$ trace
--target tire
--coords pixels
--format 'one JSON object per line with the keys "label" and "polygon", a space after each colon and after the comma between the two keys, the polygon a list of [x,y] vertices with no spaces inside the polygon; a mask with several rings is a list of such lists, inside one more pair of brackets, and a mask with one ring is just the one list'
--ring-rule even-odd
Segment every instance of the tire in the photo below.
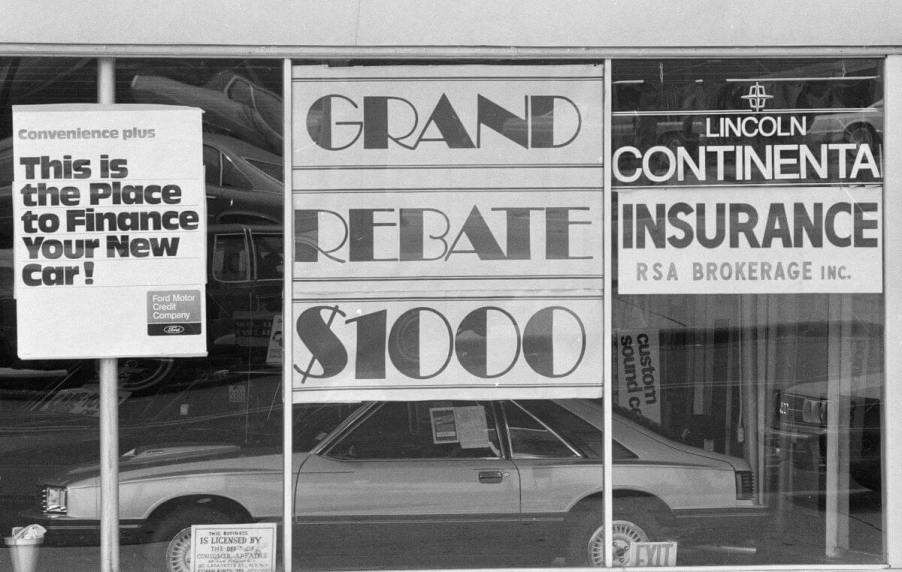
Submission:
{"label": "tire", "polygon": [[847,127],[844,136],[845,142],[857,144],[865,144],[872,147],[877,144],[877,136],[872,126],[864,123],[859,123]]}
{"label": "tire", "polygon": [[[623,566],[629,563],[629,547],[635,542],[645,542],[660,538],[661,528],[650,502],[641,499],[620,498],[614,499],[615,507],[613,518],[613,567]],[[593,503],[575,511],[571,522],[566,550],[566,560],[568,565],[586,567],[604,567],[604,556],[603,541],[604,537],[603,514],[601,504]]]}
{"label": "tire", "polygon": [[234,519],[214,509],[201,506],[190,506],[165,516],[154,528],[148,539],[150,543],[145,551],[146,571],[165,572],[190,572],[191,568],[190,558],[191,550],[191,524],[224,524],[233,523]]}

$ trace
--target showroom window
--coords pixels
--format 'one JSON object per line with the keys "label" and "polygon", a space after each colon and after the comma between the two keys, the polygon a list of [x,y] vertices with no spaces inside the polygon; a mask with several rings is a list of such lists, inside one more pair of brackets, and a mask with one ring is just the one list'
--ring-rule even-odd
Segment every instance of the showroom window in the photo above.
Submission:
{"label": "showroom window", "polygon": [[[279,522],[283,506],[283,392],[294,393],[290,489],[294,568],[437,568],[604,565],[605,448],[610,446],[612,565],[748,566],[885,563],[882,429],[884,421],[883,62],[875,59],[655,59],[598,61],[349,61],[117,58],[115,99],[121,103],[187,105],[202,108],[207,225],[206,358],[119,359],[121,561],[123,569],[188,564],[192,526]],[[40,522],[49,529],[42,558],[78,555],[73,569],[97,570],[98,367],[87,360],[20,360],[17,354],[11,203],[0,205],[0,408],[4,421],[0,475],[0,528]],[[12,105],[96,102],[98,65],[93,58],[2,58],[0,80],[0,196],[13,197]],[[283,97],[293,97],[292,145],[284,159]],[[285,187],[292,196],[294,236],[284,238]],[[284,379],[280,343],[293,344],[292,379]],[[603,291],[604,248],[613,255],[612,291]],[[284,299],[293,305],[292,324],[282,325]],[[292,274],[294,291],[282,292],[286,272]],[[611,192],[612,213],[603,213],[604,193]],[[609,383],[611,403],[598,397]]]}
{"label": "showroom window", "polygon": [[[164,569],[167,549],[178,561],[186,552],[168,542],[190,524],[248,522],[247,510],[206,488],[207,496],[171,494],[172,489],[137,486],[155,499],[141,507],[129,482],[137,466],[152,466],[157,474],[168,464],[226,456],[258,455],[256,495],[274,499],[270,506],[254,509],[258,516],[280,514],[282,419],[280,355],[270,343],[273,317],[281,310],[282,243],[281,212],[281,107],[261,95],[282,92],[281,61],[170,59],[119,59],[115,61],[115,98],[118,103],[183,105],[203,108],[204,163],[206,168],[207,227],[205,325],[207,358],[120,358],[118,364],[121,569]],[[7,537],[11,527],[39,523],[48,529],[42,549],[42,566],[66,566],[75,570],[100,570],[98,484],[88,476],[77,493],[79,477],[67,481],[68,490],[44,486],[57,474],[98,464],[100,447],[99,371],[94,360],[21,360],[16,353],[17,329],[12,247],[13,105],[98,102],[98,61],[93,58],[0,58],[0,201],[0,251],[5,262],[0,273],[0,367],[3,463],[0,467],[0,526]],[[196,471],[181,482],[189,490],[203,475]],[[0,557],[0,568],[13,569],[6,549]],[[87,527],[67,526],[67,520],[82,521]],[[267,464],[273,468],[263,479],[257,478]],[[50,515],[60,527],[55,529],[43,517]]]}
{"label": "showroom window", "polygon": [[[641,513],[653,526],[670,525],[673,534],[691,533],[679,545],[679,564],[880,563],[884,559],[881,434],[884,311],[882,278],[883,132],[882,62],[878,60],[722,60],[615,61],[613,65],[612,177],[617,217],[617,293],[614,300],[615,378],[613,386],[615,414],[639,421],[644,429],[673,438],[685,466],[662,473],[656,482],[674,487],[658,497],[670,506],[663,518],[651,508]],[[615,521],[640,500],[616,497],[614,503]],[[727,513],[712,531],[695,517],[720,511]],[[746,524],[758,518],[753,507],[767,510],[758,526]],[[698,476],[712,470],[727,472],[700,480]]]}

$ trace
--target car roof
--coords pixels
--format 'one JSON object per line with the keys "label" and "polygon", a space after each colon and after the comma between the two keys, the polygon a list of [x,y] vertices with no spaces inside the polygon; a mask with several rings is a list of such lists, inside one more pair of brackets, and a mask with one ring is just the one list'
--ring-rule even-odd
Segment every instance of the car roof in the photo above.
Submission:
{"label": "car roof", "polygon": [[269,151],[236,138],[217,133],[208,132],[204,131],[203,136],[204,144],[209,144],[231,154],[237,155],[238,157],[278,164],[282,164],[282,157]]}

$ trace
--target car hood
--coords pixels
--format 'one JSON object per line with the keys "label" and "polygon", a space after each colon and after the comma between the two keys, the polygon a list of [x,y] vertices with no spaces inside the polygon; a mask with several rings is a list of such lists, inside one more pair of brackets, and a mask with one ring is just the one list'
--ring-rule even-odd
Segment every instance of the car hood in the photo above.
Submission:
{"label": "car hood", "polygon": [[[119,470],[120,484],[132,481],[138,481],[148,478],[157,478],[168,474],[209,473],[223,471],[234,473],[248,471],[253,472],[281,470],[281,451],[280,447],[254,448],[244,448],[238,445],[226,443],[204,443],[192,444],[178,443],[180,444],[144,446],[128,451],[119,458]],[[96,462],[70,467],[56,477],[52,482],[69,486],[95,486],[99,485],[100,466]]]}
{"label": "car hood", "polygon": [[[866,378],[858,377],[854,377],[849,380],[849,394],[853,397],[860,397],[876,399],[880,399],[882,392],[881,382],[882,376],[874,376]],[[791,395],[819,399],[827,399],[829,387],[827,380],[818,380],[799,383],[786,388],[783,392],[787,395]]]}

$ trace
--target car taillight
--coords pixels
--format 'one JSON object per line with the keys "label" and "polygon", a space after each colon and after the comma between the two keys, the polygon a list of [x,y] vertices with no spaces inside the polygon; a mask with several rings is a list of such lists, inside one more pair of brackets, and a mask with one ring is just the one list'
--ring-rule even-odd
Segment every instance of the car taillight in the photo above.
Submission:
{"label": "car taillight", "polygon": [[44,513],[65,514],[67,511],[67,491],[66,487],[52,486],[43,486],[41,493],[41,508]]}
{"label": "car taillight", "polygon": [[735,475],[736,485],[736,496],[737,500],[749,500],[753,499],[754,493],[754,474],[750,471],[736,471]]}

